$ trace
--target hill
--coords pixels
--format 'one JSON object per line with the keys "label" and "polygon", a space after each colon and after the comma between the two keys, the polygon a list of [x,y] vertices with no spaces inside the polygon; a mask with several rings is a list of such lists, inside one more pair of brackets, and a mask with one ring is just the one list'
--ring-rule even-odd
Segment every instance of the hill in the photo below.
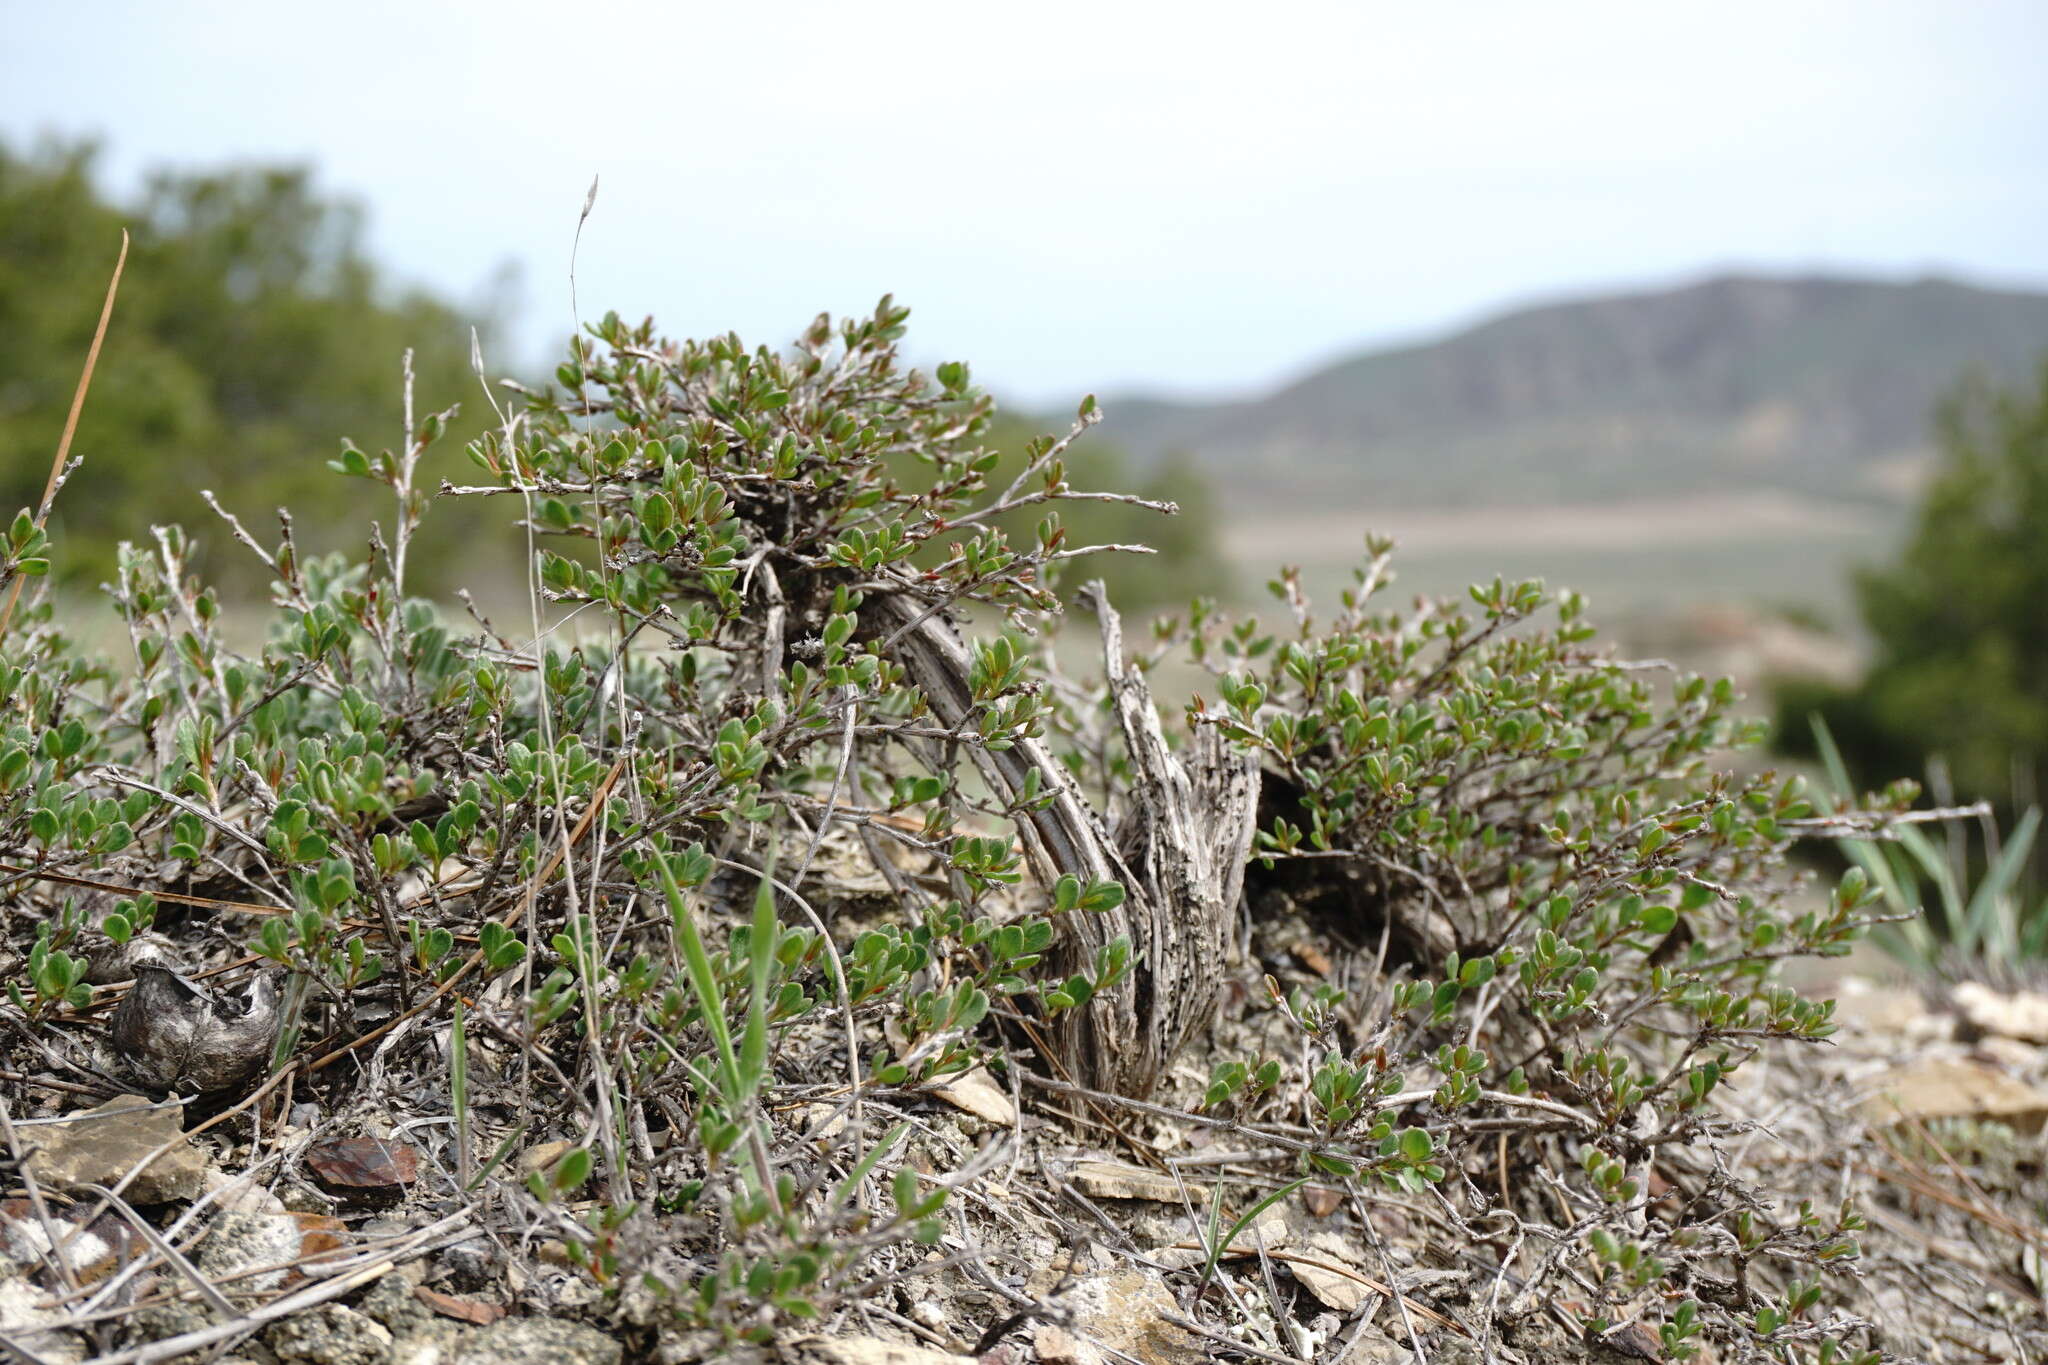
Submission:
{"label": "hill", "polygon": [[1187,450],[1227,493],[1271,512],[1369,498],[1411,508],[1501,503],[1566,505],[1745,487],[1893,502],[1909,490],[1930,449],[1929,418],[1934,405],[1968,372],[2007,382],[2020,378],[2048,351],[2048,294],[1984,288],[1936,277],[1902,284],[1843,278],[1734,275],[1662,291],[1580,299],[1519,309],[1430,343],[1366,353],[1325,367],[1267,397],[1238,403],[1181,403],[1137,396],[1105,402],[1106,434],[1141,459]]}

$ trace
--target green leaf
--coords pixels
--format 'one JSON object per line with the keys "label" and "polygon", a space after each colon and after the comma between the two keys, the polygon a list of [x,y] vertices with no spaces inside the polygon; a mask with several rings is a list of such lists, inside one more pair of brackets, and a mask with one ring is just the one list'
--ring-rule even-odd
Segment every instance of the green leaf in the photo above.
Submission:
{"label": "green leaf", "polygon": [[578,1146],[564,1153],[558,1160],[549,1174],[549,1184],[556,1193],[568,1193],[580,1188],[589,1178],[592,1168],[592,1156],[588,1149]]}
{"label": "green leaf", "polygon": [[716,974],[702,940],[692,911],[670,867],[668,855],[657,852],[651,859],[660,879],[670,907],[677,948],[685,963],[687,975],[700,1010],[719,1055],[719,1082],[729,1100],[740,1093],[739,1068],[724,1010],[724,1000]]}
{"label": "green leaf", "polygon": [[771,856],[761,875],[755,899],[753,921],[748,943],[751,977],[745,1025],[739,1055],[739,1093],[734,1102],[741,1107],[750,1105],[759,1092],[767,1070],[767,1014],[779,927],[775,907]]}

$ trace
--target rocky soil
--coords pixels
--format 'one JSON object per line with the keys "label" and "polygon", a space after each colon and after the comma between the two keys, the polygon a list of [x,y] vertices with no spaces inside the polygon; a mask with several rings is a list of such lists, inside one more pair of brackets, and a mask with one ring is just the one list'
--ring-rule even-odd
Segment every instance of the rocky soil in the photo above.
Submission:
{"label": "rocky soil", "polygon": [[[1187,1365],[1211,1359],[1360,1364],[1661,1360],[1659,1340],[1645,1324],[1620,1323],[1594,1338],[1569,1296],[1527,1302],[1517,1271],[1535,1249],[1471,1237],[1450,1209],[1425,1198],[1364,1200],[1310,1184],[1251,1221],[1204,1276],[1206,1204],[1219,1181],[1233,1211],[1275,1183],[1270,1169],[1246,1165],[1227,1128],[1187,1118],[1207,1068],[1184,1062],[1157,1108],[970,1073],[938,1089],[879,1098],[858,1121],[892,1110],[913,1122],[914,1164],[957,1189],[949,1233],[893,1267],[882,1292],[774,1348],[785,1358],[831,1365],[928,1365],[977,1357],[985,1365]],[[696,1359],[719,1343],[660,1330],[654,1303],[632,1286],[608,1294],[545,1227],[514,1236],[456,1194],[442,1165],[446,1135],[394,1108],[344,1124],[305,1099],[250,1140],[230,1145],[221,1126],[188,1138],[206,1115],[128,1095],[96,1104],[54,1073],[30,1088],[43,1104],[7,1122],[11,1195],[0,1209],[0,1336],[14,1361],[112,1364],[179,1359],[324,1365],[495,1365]],[[2048,996],[1968,984],[1928,993],[1849,978],[1836,983],[1844,1029],[1833,1043],[1757,1060],[1736,1093],[1750,1130],[1717,1159],[1830,1206],[1852,1196],[1870,1222],[1858,1264],[1830,1282],[1891,1358],[1936,1362],[2039,1359],[2048,1348],[2048,1138]],[[795,1133],[825,1144],[855,1116],[825,1099],[779,1116]],[[1305,941],[1278,955],[1306,979],[1329,969],[1322,950]],[[531,1142],[512,1161],[514,1175],[547,1168],[567,1144]],[[1699,1171],[1652,1171],[1652,1194],[1681,1199]],[[1502,1189],[1509,1204],[1541,1193]]]}

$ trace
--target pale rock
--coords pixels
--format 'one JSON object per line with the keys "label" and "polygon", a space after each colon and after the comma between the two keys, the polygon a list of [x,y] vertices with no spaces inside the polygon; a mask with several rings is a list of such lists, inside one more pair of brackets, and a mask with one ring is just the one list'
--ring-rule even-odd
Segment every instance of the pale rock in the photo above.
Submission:
{"label": "pale rock", "polygon": [[1005,1127],[1015,1125],[1018,1115],[1010,1096],[997,1086],[985,1067],[976,1067],[931,1088],[931,1093],[953,1106],[989,1123]]}
{"label": "pale rock", "polygon": [[1902,1116],[1920,1120],[1963,1118],[2002,1122],[2025,1134],[2038,1133],[2048,1121],[2048,1092],[1980,1063],[1954,1058],[1926,1058],[1880,1076],[1858,1108],[1860,1116],[1871,1125],[1883,1126],[1902,1121]]}
{"label": "pale rock", "polygon": [[6,1273],[8,1262],[28,1269],[48,1265],[54,1239],[65,1243],[64,1257],[81,1281],[95,1281],[137,1255],[141,1238],[123,1219],[105,1214],[88,1226],[80,1225],[93,1206],[82,1203],[64,1207],[45,1207],[49,1223],[25,1197],[0,1201],[0,1273]]}
{"label": "pale rock", "polygon": [[1944,1028],[1945,1022],[1930,1010],[1920,992],[1913,987],[1881,985],[1859,975],[1842,978],[1835,988],[1836,1018],[1847,1030],[1860,1034],[1913,1037],[1917,1038],[1933,1036]]}
{"label": "pale rock", "polygon": [[283,1317],[264,1333],[264,1343],[281,1362],[305,1362],[309,1365],[390,1365],[393,1334],[368,1315],[338,1304],[328,1304]]}
{"label": "pale rock", "polygon": [[1056,1306],[1066,1311],[1067,1324],[1038,1323],[1032,1341],[1043,1365],[1108,1365],[1113,1351],[1147,1365],[1191,1365],[1208,1360],[1208,1353],[1197,1339],[1165,1320],[1163,1314],[1179,1312],[1177,1302],[1160,1279],[1136,1269],[1079,1279],[1057,1298]]}
{"label": "pale rock", "polygon": [[813,1104],[805,1107],[803,1113],[806,1136],[815,1142],[829,1143],[847,1131],[849,1109],[845,1106],[830,1104]]}
{"label": "pale rock", "polygon": [[971,1365],[973,1357],[954,1354],[925,1346],[892,1342],[866,1336],[806,1336],[787,1343],[786,1350],[823,1365]]}
{"label": "pale rock", "polygon": [[[281,1287],[289,1272],[284,1267],[301,1255],[305,1231],[293,1213],[256,1213],[225,1211],[217,1217],[210,1232],[200,1244],[195,1264],[214,1281],[234,1277],[238,1289],[270,1293]],[[249,1271],[261,1271],[251,1276],[243,1274]]]}
{"label": "pale rock", "polygon": [[[1072,1163],[1066,1170],[1067,1177],[1084,1193],[1093,1198],[1147,1201],[1183,1205],[1182,1188],[1172,1174],[1120,1163],[1094,1160],[1083,1160]],[[1206,1197],[1206,1187],[1192,1182],[1186,1182],[1186,1198],[1198,1201]]]}
{"label": "pale rock", "polygon": [[95,1108],[70,1115],[62,1123],[21,1125],[23,1144],[37,1149],[24,1164],[44,1187],[61,1189],[95,1184],[113,1188],[160,1146],[170,1145],[122,1191],[129,1203],[143,1205],[196,1198],[202,1189],[207,1163],[205,1153],[182,1134],[182,1105],[155,1106],[138,1096],[118,1096]]}
{"label": "pale rock", "polygon": [[76,1334],[50,1329],[64,1321],[67,1315],[59,1308],[42,1306],[51,1295],[23,1276],[0,1275],[0,1339],[33,1353],[33,1358],[55,1365],[74,1365],[86,1357],[85,1341]]}
{"label": "pale rock", "polygon": [[1978,982],[1963,982],[1951,992],[1951,1000],[1967,1022],[1981,1033],[2036,1044],[2048,1044],[2048,995],[2027,991],[2006,995]]}
{"label": "pale rock", "polygon": [[1306,1243],[1290,1250],[1321,1264],[1311,1264],[1303,1260],[1289,1259],[1286,1264],[1290,1273],[1324,1305],[1340,1313],[1348,1314],[1357,1310],[1375,1291],[1359,1279],[1331,1266],[1358,1272],[1351,1244],[1339,1236],[1326,1232],[1317,1234]]}
{"label": "pale rock", "polygon": [[468,1339],[453,1365],[620,1365],[623,1351],[620,1343],[593,1328],[557,1318],[505,1318],[475,1331]]}
{"label": "pale rock", "polygon": [[517,1173],[522,1178],[547,1171],[564,1155],[575,1148],[577,1144],[567,1141],[550,1141],[533,1145],[521,1153],[516,1162]]}
{"label": "pale rock", "polygon": [[203,1189],[212,1196],[212,1206],[220,1210],[254,1214],[277,1214],[286,1212],[283,1201],[273,1192],[248,1176],[232,1176],[210,1165],[203,1174]]}
{"label": "pale rock", "polygon": [[2011,1037],[1984,1036],[1974,1046],[1971,1051],[1975,1057],[2018,1077],[2038,1079],[2048,1072],[2048,1047],[2038,1047]]}
{"label": "pale rock", "polygon": [[460,1352],[467,1328],[431,1310],[414,1292],[426,1268],[425,1263],[417,1261],[392,1269],[361,1300],[360,1310],[389,1329],[393,1339],[390,1350],[391,1365],[452,1365]]}

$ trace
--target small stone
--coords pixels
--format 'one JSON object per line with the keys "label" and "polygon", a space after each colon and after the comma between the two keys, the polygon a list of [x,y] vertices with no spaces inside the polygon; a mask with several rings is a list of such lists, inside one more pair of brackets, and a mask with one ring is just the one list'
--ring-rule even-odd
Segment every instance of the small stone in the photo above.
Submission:
{"label": "small stone", "polygon": [[997,1086],[985,1067],[976,1067],[932,1088],[930,1093],[950,1104],[989,1123],[1005,1127],[1015,1125],[1018,1115],[1010,1096]]}
{"label": "small stone", "polygon": [[209,1166],[203,1176],[204,1189],[213,1196],[213,1206],[218,1209],[251,1213],[280,1213],[285,1211],[285,1204],[276,1194],[251,1178],[230,1176],[217,1168]]}
{"label": "small stone", "polygon": [[2015,1076],[2031,1079],[2043,1079],[2048,1070],[2048,1048],[2038,1047],[2014,1038],[1987,1035],[1976,1042],[1972,1048],[1973,1057]]}
{"label": "small stone", "polygon": [[93,1205],[82,1203],[66,1208],[46,1208],[50,1221],[47,1225],[30,1200],[19,1198],[0,1201],[0,1261],[11,1261],[27,1269],[48,1264],[53,1234],[66,1244],[64,1254],[74,1274],[84,1283],[94,1283],[146,1252],[147,1244],[125,1219],[108,1212],[88,1226],[79,1226]]}
{"label": "small stone", "polygon": [[360,1301],[359,1309],[384,1325],[396,1336],[420,1328],[433,1320],[434,1314],[414,1293],[424,1270],[424,1262],[415,1261],[398,1266],[378,1279]]}
{"label": "small stone", "polygon": [[1887,1126],[1907,1117],[1919,1120],[1965,1118],[2003,1122],[2022,1134],[2039,1133],[2048,1121],[2048,1093],[1980,1063],[1956,1059],[1929,1058],[1885,1074],[1872,1088],[1873,1093],[1858,1106],[1862,1118],[1873,1126]]}
{"label": "small stone", "polygon": [[418,1280],[425,1267],[423,1262],[410,1262],[385,1274],[361,1300],[360,1310],[388,1328],[392,1334],[391,1365],[447,1365],[456,1358],[467,1330],[456,1322],[440,1316],[418,1297]]}
{"label": "small stone", "polygon": [[919,1345],[897,1343],[864,1336],[817,1337],[813,1336],[790,1341],[789,1346],[820,1365],[970,1365],[974,1358],[950,1353]]}
{"label": "small stone", "polygon": [[2048,995],[2025,991],[2005,995],[1979,982],[1964,982],[1955,987],[1950,997],[1968,1024],[1980,1033],[2035,1044],[2048,1044]]}
{"label": "small stone", "polygon": [[[300,1255],[306,1235],[297,1215],[290,1213],[250,1213],[227,1211],[218,1216],[210,1233],[200,1244],[196,1266],[216,1281],[236,1275],[237,1287],[270,1293],[283,1285],[290,1271],[285,1267]],[[242,1272],[261,1270],[253,1276]]]}
{"label": "small stone", "polygon": [[51,1295],[24,1277],[0,1274],[0,1337],[50,1365],[73,1365],[86,1357],[85,1340],[73,1333],[53,1329],[64,1322],[69,1315],[60,1308],[48,1306]]}
{"label": "small stone", "polygon": [[527,1176],[547,1171],[564,1155],[575,1148],[577,1144],[566,1141],[551,1141],[534,1145],[521,1153],[516,1162],[517,1173],[522,1180]]}
{"label": "small stone", "polygon": [[1033,1332],[1033,1342],[1044,1365],[1106,1365],[1114,1352],[1147,1365],[1194,1365],[1209,1357],[1198,1341],[1166,1321],[1162,1315],[1179,1312],[1178,1305],[1161,1280],[1146,1271],[1128,1270],[1116,1274],[1092,1276],[1077,1280],[1056,1302],[1070,1314],[1071,1327],[1041,1322]]}
{"label": "small stone", "polygon": [[[1181,1205],[1184,1201],[1181,1186],[1171,1174],[1140,1167],[1104,1161],[1085,1160],[1075,1162],[1067,1168],[1067,1176],[1084,1193],[1094,1198],[1140,1200]],[[1206,1197],[1206,1187],[1188,1181],[1186,1185],[1186,1199],[1197,1200]]]}
{"label": "small stone", "polygon": [[495,1251],[489,1239],[478,1236],[447,1246],[438,1253],[437,1260],[447,1277],[448,1285],[459,1292],[476,1292],[493,1283],[496,1260]]}
{"label": "small stone", "polygon": [[1348,1264],[1350,1259],[1344,1239],[1322,1232],[1297,1250],[1306,1260],[1289,1258],[1286,1269],[1325,1306],[1345,1315],[1354,1312],[1376,1291],[1358,1278],[1355,1267]]}
{"label": "small stone", "polygon": [[815,1104],[804,1107],[803,1114],[806,1136],[815,1142],[828,1143],[842,1135],[846,1131],[848,1110],[845,1106],[826,1104]]}
{"label": "small stone", "polygon": [[205,1153],[182,1135],[182,1105],[156,1106],[138,1096],[118,1096],[95,1108],[67,1116],[65,1122],[22,1127],[25,1145],[37,1148],[24,1165],[44,1187],[67,1188],[95,1184],[113,1188],[158,1147],[171,1145],[130,1183],[123,1194],[131,1204],[148,1205],[195,1198],[202,1191],[207,1164]]}
{"label": "small stone", "polygon": [[1318,1186],[1306,1186],[1302,1192],[1304,1205],[1312,1215],[1319,1218],[1326,1217],[1335,1212],[1343,1204],[1343,1195],[1340,1191]]}
{"label": "small stone", "polygon": [[264,1343],[282,1362],[306,1362],[310,1365],[389,1365],[393,1340],[391,1332],[367,1315],[342,1305],[329,1304],[282,1318],[265,1332]]}
{"label": "small stone", "polygon": [[553,1318],[506,1318],[476,1331],[464,1345],[453,1365],[619,1365],[623,1353],[621,1343],[588,1326]]}
{"label": "small stone", "polygon": [[1847,976],[1837,983],[1835,994],[1837,1008],[1835,1018],[1857,1033],[1897,1036],[1920,1036],[1926,1034],[1936,1021],[1919,991],[1910,987],[1884,986],[1860,976]]}

